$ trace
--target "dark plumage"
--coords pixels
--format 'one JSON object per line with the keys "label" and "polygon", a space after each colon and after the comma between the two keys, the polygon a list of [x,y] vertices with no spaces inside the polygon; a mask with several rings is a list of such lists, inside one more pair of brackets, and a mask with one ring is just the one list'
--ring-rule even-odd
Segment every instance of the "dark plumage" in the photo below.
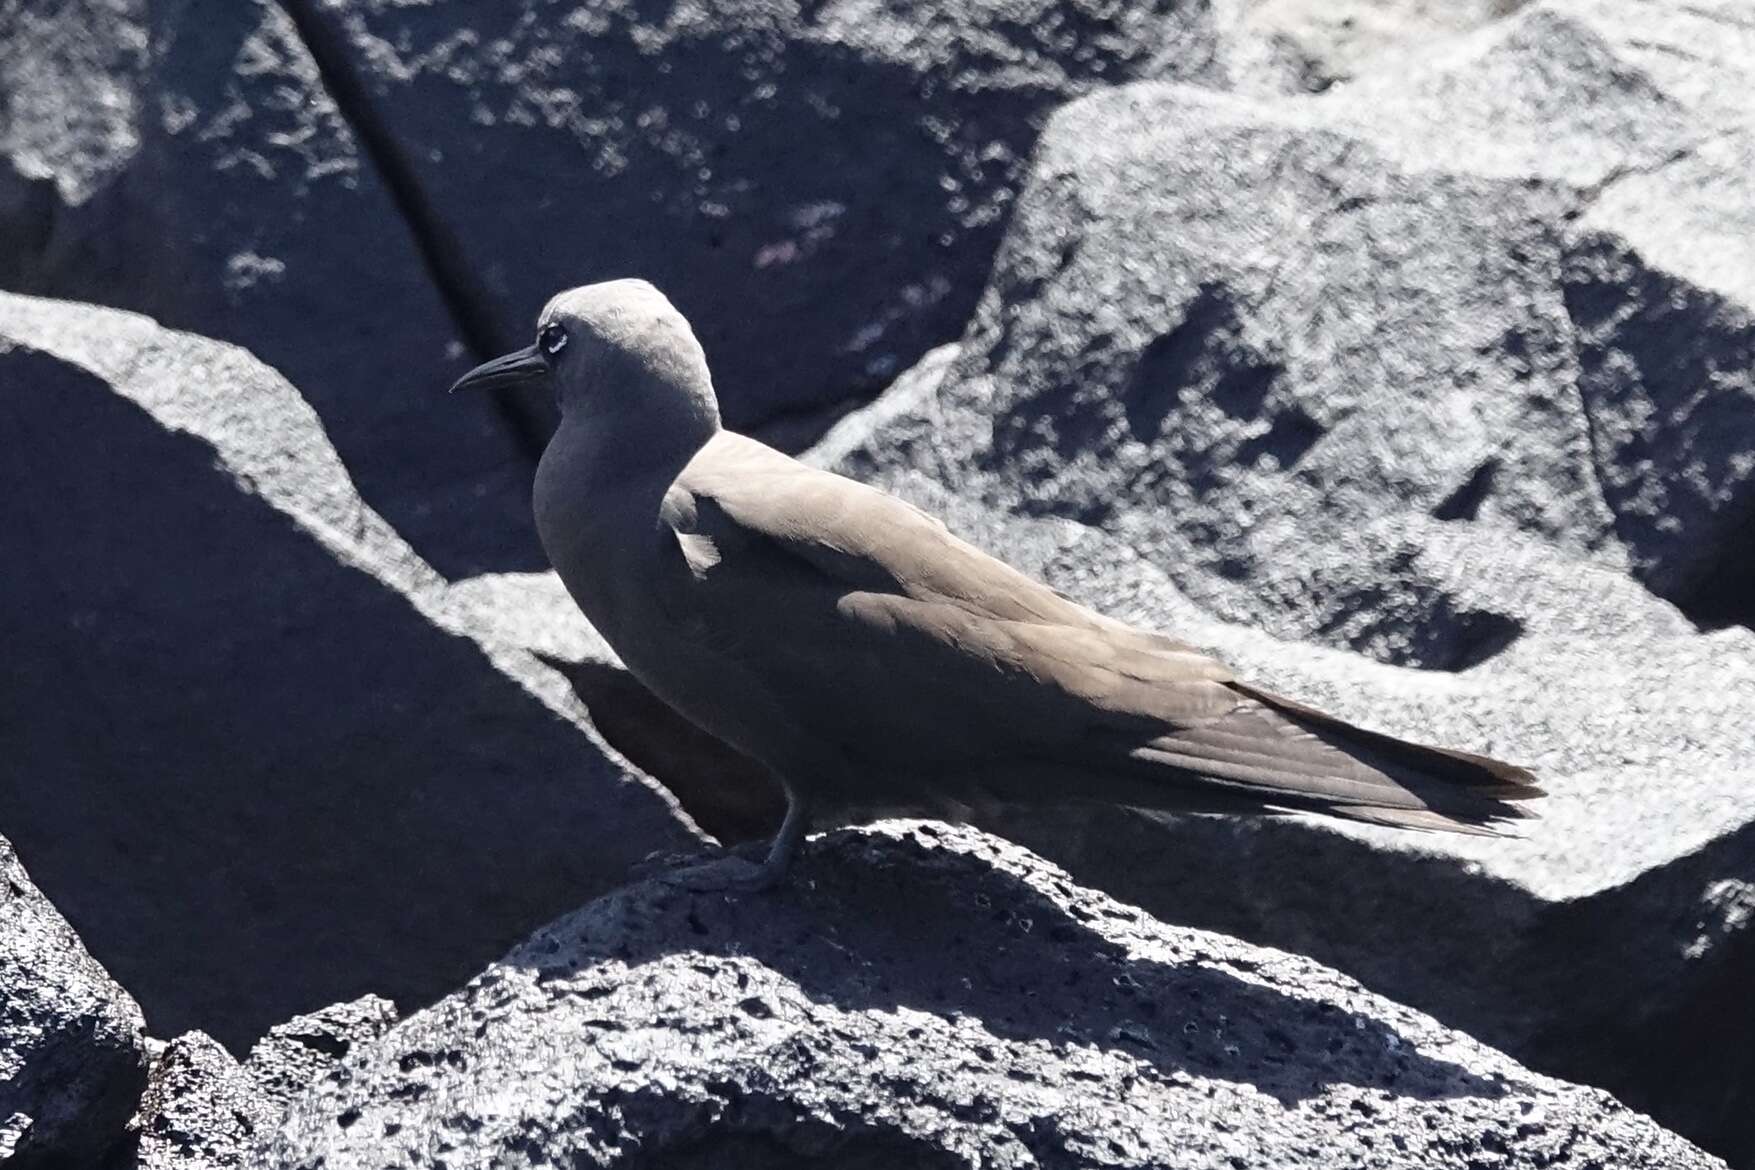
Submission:
{"label": "dark plumage", "polygon": [[1407,827],[1482,833],[1523,814],[1515,803],[1541,794],[1526,770],[1483,757],[1406,742],[1358,727],[1237,680],[1223,664],[1180,641],[1123,625],[1077,605],[952,535],[937,519],[877,490],[802,464],[753,440],[721,429],[706,363],[684,319],[644,282],[622,281],[562,293],[543,312],[539,345],[491,364],[460,382],[553,379],[564,417],[539,470],[535,509],[545,548],[580,607],[648,687],[698,725],[770,767],[787,787],[791,810],[760,879],[777,880],[813,812],[841,816],[892,809],[957,810],[990,802],[1103,802],[1166,810],[1242,813],[1299,810]]}

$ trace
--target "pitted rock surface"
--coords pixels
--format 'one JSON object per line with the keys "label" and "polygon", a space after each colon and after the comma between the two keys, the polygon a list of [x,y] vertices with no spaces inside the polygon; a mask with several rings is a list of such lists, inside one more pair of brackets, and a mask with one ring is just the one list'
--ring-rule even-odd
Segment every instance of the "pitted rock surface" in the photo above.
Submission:
{"label": "pitted rock surface", "polygon": [[171,1040],[156,1057],[132,1129],[132,1148],[123,1147],[114,1160],[115,1170],[230,1170],[247,1167],[251,1148],[277,1123],[284,1108],[267,1096],[224,1047],[203,1032],[191,1031]]}
{"label": "pitted rock surface", "polygon": [[1309,960],[1162,923],[1087,890],[1024,850],[968,829],[893,821],[810,843],[787,887],[771,896],[742,897],[685,890],[704,870],[680,871],[624,889],[544,928],[457,993],[349,1057],[298,1104],[263,1156],[282,1167],[535,1166],[555,1161],[584,1166],[1287,1166],[1712,1167],[1720,1164],[1599,1092],[1550,1080]]}
{"label": "pitted rock surface", "polygon": [[[242,345],[300,387],[363,495],[430,562],[449,577],[543,565],[527,503],[536,442],[483,396],[433,409],[448,383],[498,342],[480,335],[457,300],[441,246],[422,237],[417,193],[397,189],[396,173],[300,33],[297,5],[263,0],[69,0],[0,7],[0,288],[109,305],[149,314],[167,325]],[[528,414],[541,403],[511,403]]]}
{"label": "pitted rock surface", "polygon": [[279,1023],[254,1044],[242,1068],[263,1096],[282,1109],[354,1048],[377,1039],[397,1022],[396,1006],[382,997],[369,995],[358,1000],[338,1004]]}
{"label": "pitted rock surface", "polygon": [[[360,497],[315,412],[290,383],[245,351],[118,311],[0,293],[0,550],[31,573],[0,573],[0,715],[8,742],[0,764],[0,822],[92,953],[140,1000],[156,1032],[204,1031],[240,1054],[275,1023],[372,990],[413,1006],[447,992],[542,921],[624,881],[628,868],[652,850],[686,848],[700,839],[663,796],[596,736],[565,678],[516,641],[505,613],[531,620],[547,596],[516,574],[451,585]],[[594,640],[565,599],[550,622],[550,649],[586,653]]]}
{"label": "pitted rock surface", "polygon": [[1148,819],[1124,812],[1016,814],[995,825],[1107,891],[1173,920],[1311,954],[1548,1072],[1598,1084],[1738,1163],[1754,1158],[1755,1023],[1741,1005],[1755,970],[1755,939],[1732,894],[1755,876],[1755,795],[1749,751],[1755,692],[1748,530],[1755,511],[1755,303],[1749,103],[1750,28],[1733,4],[1671,6],[1584,0],[1536,5],[1445,48],[1310,99],[1246,98],[1159,84],[1125,87],[1066,106],[1049,125],[982,303],[966,332],[828,435],[812,458],[914,500],[968,538],[1106,613],[1206,646],[1257,682],[1391,733],[1534,765],[1550,794],[1520,842],[1349,830],[1313,820]]}
{"label": "pitted rock surface", "polygon": [[143,1020],[138,1006],[87,951],[70,926],[31,881],[10,842],[0,836],[0,1165],[17,1168],[90,1164],[118,1139],[146,1080],[147,1062]]}

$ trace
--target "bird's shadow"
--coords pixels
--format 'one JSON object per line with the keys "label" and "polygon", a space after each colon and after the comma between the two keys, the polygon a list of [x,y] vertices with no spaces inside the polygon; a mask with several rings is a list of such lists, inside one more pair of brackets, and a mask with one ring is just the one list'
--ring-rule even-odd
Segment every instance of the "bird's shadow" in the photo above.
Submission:
{"label": "bird's shadow", "polygon": [[633,764],[666,787],[701,829],[727,844],[770,837],[778,830],[787,806],[781,785],[758,763],[715,738],[671,708],[623,668],[589,660],[577,661],[538,652],[536,658],[563,675],[586,708],[599,733]]}
{"label": "bird's shadow", "polygon": [[[1380,1019],[1345,1008],[1314,990],[1310,998],[1277,990],[1252,976],[1265,953],[1223,937],[1178,931],[1172,940],[1183,951],[1170,960],[1141,957],[1098,928],[1105,917],[1132,921],[1142,912],[1079,891],[1067,881],[1053,896],[981,855],[939,843],[969,831],[921,823],[900,834],[845,830],[808,842],[783,888],[763,894],[690,891],[688,870],[657,879],[665,893],[636,901],[614,944],[614,956],[632,967],[681,952],[754,958],[816,1001],[847,1012],[907,1008],[946,1017],[972,1017],[997,1039],[1116,1050],[1159,1071],[1246,1083],[1290,1106],[1341,1082],[1419,1099],[1503,1096],[1514,1084],[1430,1055]],[[542,968],[568,958],[565,949],[526,948],[511,959]],[[1328,987],[1351,982],[1330,972]]]}

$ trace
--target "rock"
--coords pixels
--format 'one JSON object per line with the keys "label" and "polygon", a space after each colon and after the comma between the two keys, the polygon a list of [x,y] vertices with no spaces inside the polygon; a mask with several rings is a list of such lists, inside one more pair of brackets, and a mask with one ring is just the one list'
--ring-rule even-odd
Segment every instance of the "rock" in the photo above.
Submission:
{"label": "rock", "polygon": [[1551,794],[1524,841],[1473,841],[1287,821],[1020,814],[996,825],[1095,884],[1162,917],[1308,953],[1543,1070],[1600,1085],[1739,1165],[1755,1159],[1755,1132],[1742,1105],[1755,1093],[1755,1024],[1741,1005],[1755,969],[1747,890],[1755,873],[1755,794],[1749,752],[1755,693],[1748,528],[1755,503],[1755,297],[1749,239],[1733,230],[1755,197],[1741,153],[1747,130],[1722,95],[1749,92],[1743,30],[1726,10],[1607,3],[1533,7],[1400,74],[1377,73],[1314,99],[1249,99],[1147,84],[1081,99],[1051,121],[982,303],[963,339],[829,433],[814,458],[912,498],[968,537],[1103,611],[1207,645],[1251,678],[1389,732],[1535,764]]}
{"label": "rock", "polygon": [[381,997],[368,995],[358,1000],[334,1005],[275,1026],[253,1046],[243,1069],[259,1093],[281,1111],[353,1049],[378,1039],[398,1021],[395,1005]]}
{"label": "rock", "polygon": [[146,1063],[141,1009],[85,949],[77,935],[30,879],[8,840],[0,837],[0,1165],[16,1168],[90,1165],[120,1136],[145,1081]]}
{"label": "rock", "polygon": [[481,334],[461,312],[442,240],[423,236],[418,193],[405,189],[311,54],[283,6],[264,0],[79,0],[55,5],[7,5],[0,20],[0,287],[107,304],[151,314],[165,324],[242,344],[297,384],[311,403],[365,498],[446,576],[542,566],[528,509],[529,481],[541,423],[534,417],[506,419],[489,399],[444,402],[447,385],[500,339]]}
{"label": "rock", "polygon": [[291,1101],[305,1092],[353,1048],[381,1037],[397,1020],[395,1006],[381,997],[367,996],[355,1001],[331,1006],[275,1026],[253,1048],[243,1066],[217,1041],[197,1030],[171,1040],[154,1059],[139,1111],[131,1126],[133,1141],[110,1160],[115,1170],[222,1170],[255,1166],[251,1151],[278,1125]]}
{"label": "rock", "polygon": [[546,927],[455,994],[345,1060],[297,1103],[262,1155],[276,1167],[498,1166],[560,1160],[579,1166],[1299,1166],[1706,1167],[1722,1165],[1600,1092],[1554,1081],[1306,959],[1163,923],[1087,890],[1025,851],[969,830],[891,821],[811,841],[786,891],[750,899],[686,892],[681,875],[628,887]]}
{"label": "rock", "polygon": [[732,749],[681,716],[634,678],[573,602],[555,573],[496,574],[453,584],[447,599],[474,614],[472,626],[516,653],[527,652],[565,680],[602,738],[647,776],[661,782],[700,830],[723,841],[737,842],[773,832],[785,810],[784,795],[777,782],[762,766]]}
{"label": "rock", "polygon": [[253,1166],[249,1158],[252,1147],[278,1123],[283,1109],[265,1095],[224,1047],[201,1031],[191,1031],[171,1041],[153,1063],[152,1071],[134,1126],[135,1145],[115,1164],[122,1170],[228,1170]]}
{"label": "rock", "polygon": [[453,589],[356,495],[315,414],[284,380],[240,349],[165,329],[131,313],[0,295],[0,433],[15,437],[0,468],[0,524],[6,561],[32,570],[0,575],[0,636],[10,668],[0,672],[0,718],[10,730],[0,777],[0,823],[93,951],[139,999],[155,1032],[201,1029],[238,1052],[275,1023],[370,988],[406,1005],[444,993],[538,923],[618,883],[647,852],[684,848],[700,839],[664,796],[595,736],[564,677],[500,635],[480,590]]}
{"label": "rock", "polygon": [[1654,166],[1625,166],[1599,187],[1577,225],[1581,244],[1567,277],[1568,304],[1580,332],[1580,382],[1602,450],[1598,472],[1640,575],[1704,623],[1755,625],[1755,547],[1748,539],[1755,515],[1747,439],[1755,396],[1755,108],[1738,96],[1755,86],[1755,32],[1744,6],[1725,0],[1673,10],[1600,0],[1574,0],[1561,10],[1612,45],[1615,53],[1693,114],[1696,131]]}
{"label": "rock", "polygon": [[1463,166],[1563,182],[1579,194],[1563,228],[1557,285],[1574,339],[1570,368],[1589,428],[1595,477],[1637,576],[1702,621],[1755,623],[1749,584],[1755,577],[1744,536],[1755,517],[1755,476],[1746,460],[1755,419],[1755,328],[1755,106],[1723,97],[1755,86],[1755,34],[1741,5],[1722,2],[1671,12],[1616,0],[1568,2],[1533,10],[1400,82],[1382,77],[1352,94],[1359,111],[1375,111],[1387,100],[1407,121],[1390,132],[1404,158],[1418,158],[1437,130],[1454,126],[1458,106],[1474,109],[1475,131],[1455,142]]}
{"label": "rock", "polygon": [[600,736],[643,773],[663,784],[699,829],[725,842],[739,842],[774,833],[786,808],[783,791],[767,770],[687,720],[637,681],[571,600],[556,574],[552,573],[489,575],[454,584],[447,597],[476,615],[471,627],[492,636],[499,644],[528,652],[566,679]]}
{"label": "rock", "polygon": [[[1495,28],[1472,58],[1445,62],[1456,76],[1414,77],[1399,100],[1355,86],[1324,99],[1272,104],[1171,87],[1132,87],[1081,101],[1059,115],[1035,165],[1036,177],[958,360],[957,393],[993,416],[962,436],[961,464],[994,469],[990,493],[1010,507],[1105,525],[1174,570],[1195,600],[1219,613],[1292,635],[1336,638],[1355,599],[1316,580],[1312,562],[1371,522],[1399,512],[1497,521],[1630,568],[1652,588],[1685,604],[1713,579],[1755,504],[1755,475],[1740,454],[1755,417],[1755,389],[1748,380],[1750,308],[1698,287],[1699,307],[1653,325],[1657,307],[1685,301],[1626,248],[1606,254],[1604,227],[1586,219],[1593,189],[1636,167],[1654,168],[1703,134],[1652,83],[1600,86],[1613,51],[1580,24],[1540,8]],[[1449,169],[1418,158],[1443,118],[1451,127]],[[1479,74],[1484,128],[1471,138],[1462,80]],[[1516,113],[1549,129],[1550,145],[1517,140]],[[1633,361],[1673,334],[1672,368]],[[1466,647],[1436,647],[1427,657],[1467,658]],[[1136,505],[1126,518],[1106,515],[1119,499]],[[1547,109],[1582,111],[1554,124]],[[1546,75],[1556,59],[1576,72]]]}
{"label": "rock", "polygon": [[297,0],[319,56],[349,77],[468,270],[479,276],[479,311],[504,344],[522,344],[541,305],[560,287],[638,273],[670,292],[704,341],[727,418],[742,429],[762,425],[797,440],[796,417],[816,418],[842,400],[867,398],[930,346],[955,336],[972,308],[1042,119],[1067,96],[1130,77],[1157,76],[1223,81],[1205,8],[1157,0],[1144,6],[1070,0],[996,0],[979,4],[709,0],[657,9],[621,0],[568,14],[536,0],[426,6],[367,0]]}
{"label": "rock", "polygon": [[1363,74],[1391,71],[1438,49],[1457,35],[1482,27],[1523,7],[1525,0],[1226,0],[1218,0],[1214,12],[1225,34],[1227,69],[1239,86],[1257,92],[1319,92]]}

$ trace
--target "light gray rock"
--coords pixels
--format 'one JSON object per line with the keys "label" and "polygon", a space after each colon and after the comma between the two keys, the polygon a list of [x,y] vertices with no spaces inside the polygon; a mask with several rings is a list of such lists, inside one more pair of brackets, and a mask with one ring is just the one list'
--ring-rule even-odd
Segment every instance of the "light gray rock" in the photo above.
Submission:
{"label": "light gray rock", "polygon": [[33,884],[9,842],[0,837],[0,1165],[19,1168],[90,1165],[119,1138],[144,1084],[147,1064],[140,1008],[89,954],[71,927]]}
{"label": "light gray rock", "polygon": [[129,313],[0,295],[0,430],[9,440],[0,469],[0,560],[32,569],[0,575],[0,721],[11,730],[0,769],[0,821],[89,946],[140,1000],[155,1031],[201,1029],[239,1052],[274,1023],[372,988],[406,1005],[446,992],[537,923],[618,883],[647,852],[685,847],[699,838],[661,793],[596,737],[564,677],[496,632],[491,593],[453,588],[358,497],[313,412],[285,380],[238,348],[169,330]]}
{"label": "light gray rock", "polygon": [[395,1005],[381,997],[368,995],[358,1000],[330,1006],[274,1026],[253,1045],[243,1070],[259,1092],[281,1112],[352,1049],[378,1039],[398,1021]]}
{"label": "light gray rock", "polygon": [[1212,23],[1203,5],[1042,0],[877,4],[864,0],[706,0],[659,8],[621,0],[571,10],[538,0],[471,0],[439,7],[370,0],[296,0],[325,55],[346,70],[483,292],[478,309],[508,346],[522,344],[540,306],[558,289],[614,277],[642,275],[670,293],[702,338],[728,420],[742,429],[763,423],[794,439],[836,402],[869,397],[930,346],[955,336],[972,308],[1042,119],[1070,95],[1129,78],[1154,75],[1221,82]]}
{"label": "light gray rock", "polygon": [[1226,65],[1237,86],[1253,92],[1319,92],[1363,74],[1387,72],[1441,48],[1448,40],[1504,17],[1523,7],[1527,0],[1215,0],[1215,15],[1225,33]]}
{"label": "light gray rock", "polygon": [[544,928],[461,990],[348,1058],[296,1105],[262,1157],[276,1167],[524,1167],[562,1161],[574,1166],[1138,1167],[1285,1166],[1711,1167],[1722,1165],[1601,1092],[1550,1080],[1307,959],[1164,923],[1084,889],[1027,852],[970,830],[895,821],[810,842],[786,891],[745,899],[686,892],[687,874],[628,887]]}
{"label": "light gray rock", "polygon": [[[1557,548],[1620,566],[1684,607],[1725,594],[1755,497],[1745,438],[1755,421],[1749,305],[1716,288],[1686,287],[1590,215],[1601,193],[1636,171],[1653,175],[1716,129],[1643,77],[1580,20],[1535,8],[1468,43],[1472,50],[1383,93],[1357,85],[1318,100],[1250,101],[1177,87],[1133,86],[1080,101],[1057,117],[951,380],[972,424],[936,445],[968,469],[990,469],[988,493],[1006,507],[1102,525],[1171,570],[1194,599],[1223,616],[1344,643],[1357,592],[1319,579],[1319,566],[1373,522],[1415,511],[1444,521],[1477,518],[1539,535]],[[1464,644],[1379,651],[1392,661],[1465,666],[1472,651]],[[1431,157],[1442,128],[1446,155]]]}
{"label": "light gray rock", "polygon": [[1755,979],[1746,892],[1755,874],[1755,635],[1738,625],[1705,634],[1692,623],[1748,622],[1755,435],[1749,242],[1734,229],[1755,195],[1740,155],[1746,127],[1696,71],[1746,94],[1743,30],[1728,13],[1607,3],[1534,7],[1401,74],[1378,73],[1316,99],[1249,100],[1149,84],[1083,99],[1052,121],[981,306],[960,344],[934,353],[881,399],[832,430],[812,457],[915,499],[965,535],[1100,609],[1207,645],[1257,681],[1391,733],[1483,751],[1538,767],[1551,794],[1524,841],[1469,841],[1349,830],[1313,821],[1152,820],[1123,812],[1013,819],[995,825],[1110,892],[1164,917],[1308,953],[1550,1072],[1601,1085],[1739,1164],[1755,1156],[1755,1134],[1741,1105],[1755,1089],[1755,1039],[1740,991]]}
{"label": "light gray rock", "polygon": [[1352,89],[1353,117],[1382,122],[1391,151],[1421,166],[1429,162],[1430,142],[1445,141],[1449,167],[1559,182],[1578,195],[1558,231],[1562,258],[1555,278],[1573,336],[1561,372],[1575,381],[1592,445],[1594,474],[1637,577],[1705,622],[1755,624],[1755,565],[1746,536],[1755,523],[1755,477],[1747,456],[1755,409],[1755,156],[1755,104],[1729,97],[1755,88],[1755,33],[1743,4],[1720,2],[1675,9],[1620,0],[1566,0],[1532,9],[1493,34],[1466,41],[1402,79],[1384,76]]}
{"label": "light gray rock", "polygon": [[422,237],[415,204],[370,149],[370,126],[360,126],[323,74],[285,6],[266,0],[76,0],[53,4],[9,4],[0,10],[0,287],[133,309],[173,326],[244,345],[301,387],[366,499],[446,576],[542,566],[527,506],[537,420],[527,418],[522,441],[488,397],[436,406],[450,381],[497,343],[454,315],[442,243]]}

